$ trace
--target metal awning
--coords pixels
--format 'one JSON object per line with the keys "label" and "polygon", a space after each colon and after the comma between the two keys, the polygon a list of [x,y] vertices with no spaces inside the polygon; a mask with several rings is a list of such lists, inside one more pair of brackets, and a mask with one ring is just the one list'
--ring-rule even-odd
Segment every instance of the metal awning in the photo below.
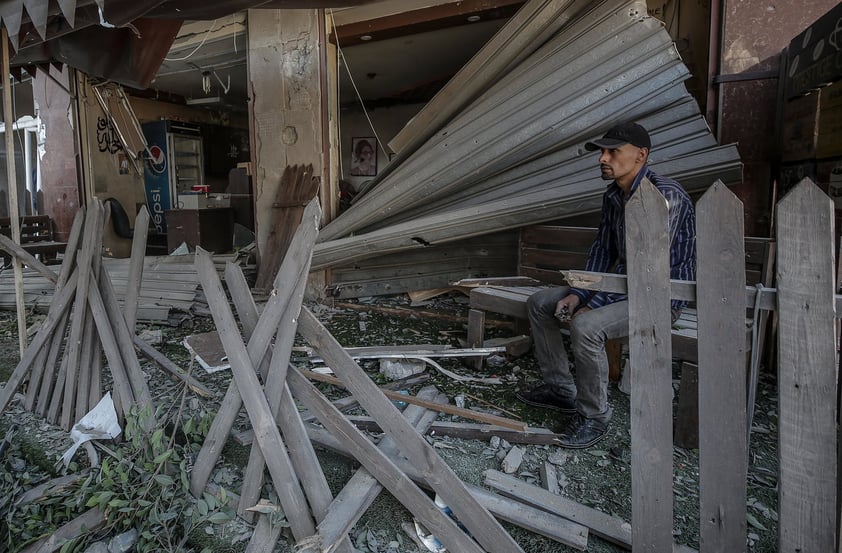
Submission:
{"label": "metal awning", "polygon": [[94,76],[138,88],[147,88],[173,41],[184,20],[213,19],[247,9],[276,9],[344,7],[369,3],[374,0],[55,0],[0,0],[0,26],[6,27],[14,53],[10,66],[20,68],[51,64],[64,64]]}

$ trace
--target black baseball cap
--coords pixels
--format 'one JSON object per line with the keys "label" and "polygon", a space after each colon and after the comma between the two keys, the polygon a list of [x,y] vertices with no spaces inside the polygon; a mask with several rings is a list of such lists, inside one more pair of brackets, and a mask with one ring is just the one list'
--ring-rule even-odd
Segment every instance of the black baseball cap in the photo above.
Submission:
{"label": "black baseball cap", "polygon": [[651,149],[651,141],[648,133],[641,125],[631,122],[625,122],[617,125],[608,130],[602,138],[585,143],[585,149],[589,151],[596,151],[604,148],[608,149],[620,147],[625,144],[631,144],[637,147]]}

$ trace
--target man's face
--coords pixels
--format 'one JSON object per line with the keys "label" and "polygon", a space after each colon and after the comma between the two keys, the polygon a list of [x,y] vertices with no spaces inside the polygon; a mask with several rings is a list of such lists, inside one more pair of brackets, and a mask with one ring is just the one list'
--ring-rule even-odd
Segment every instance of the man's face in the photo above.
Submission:
{"label": "man's face", "polygon": [[637,174],[646,158],[647,149],[637,147],[631,144],[625,144],[616,148],[604,148],[599,158],[601,176],[603,180],[615,180],[622,184],[630,184]]}

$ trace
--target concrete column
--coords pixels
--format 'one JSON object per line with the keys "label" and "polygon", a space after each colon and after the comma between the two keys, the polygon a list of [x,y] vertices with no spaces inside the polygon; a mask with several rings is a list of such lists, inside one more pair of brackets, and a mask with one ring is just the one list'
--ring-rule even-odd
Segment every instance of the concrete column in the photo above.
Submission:
{"label": "concrete column", "polygon": [[312,164],[316,175],[325,183],[324,140],[323,126],[325,121],[324,82],[324,13],[318,10],[271,10],[261,9],[248,11],[248,58],[250,123],[256,235],[260,259],[267,255],[265,249],[274,211],[273,205],[279,197],[281,175],[288,164]]}

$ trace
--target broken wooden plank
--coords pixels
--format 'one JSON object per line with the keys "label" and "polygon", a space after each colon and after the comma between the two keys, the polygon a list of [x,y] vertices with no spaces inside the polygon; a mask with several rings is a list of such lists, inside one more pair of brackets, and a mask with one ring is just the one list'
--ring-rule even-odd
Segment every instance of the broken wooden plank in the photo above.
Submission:
{"label": "broken wooden plank", "polygon": [[[89,296],[92,306],[95,302],[104,306],[108,317],[118,349],[122,357],[127,375],[137,406],[142,409],[148,407],[153,414],[154,408],[148,386],[135,351],[133,339],[130,333],[124,316],[110,282],[107,272],[101,271],[99,279],[99,287],[92,286]],[[149,423],[154,426],[154,420]]]}
{"label": "broken wooden plank", "polygon": [[[296,320],[302,303],[312,248],[317,234],[320,211],[317,201],[311,201],[305,209],[299,228],[279,270],[279,274],[298,273],[298,277],[281,316],[264,388],[270,409],[288,444],[293,467],[302,480],[303,488],[317,522],[322,520],[333,499],[326,479],[321,470],[313,470],[319,463],[306,432],[294,401],[286,385],[286,371],[295,335]],[[262,485],[265,460],[260,448],[252,447],[241,491],[242,505],[252,502],[258,497]],[[229,291],[233,286],[232,297],[237,299],[236,310],[250,321],[249,328],[257,316],[257,309],[241,271],[230,264],[226,267],[226,275],[241,274],[228,280]],[[322,548],[350,553],[354,549],[346,536],[336,536],[336,540],[321,543]],[[245,328],[245,336],[249,336],[252,332]]]}
{"label": "broken wooden plank", "polygon": [[[90,307],[108,364],[113,377],[113,381],[115,408],[119,405],[118,415],[122,415],[124,410],[135,404],[138,399],[135,394],[128,374],[128,370],[114,334],[115,330],[112,326],[105,306],[96,283],[90,281],[88,293]],[[69,359],[66,355],[62,362],[62,369],[65,370]],[[48,413],[52,413],[56,402],[55,399]],[[151,406],[151,398],[147,405]]]}
{"label": "broken wooden plank", "polygon": [[68,542],[84,533],[102,526],[107,521],[105,513],[98,508],[92,508],[75,518],[58,529],[51,535],[28,546],[21,551],[21,553],[51,553],[59,550]]}
{"label": "broken wooden plank", "polygon": [[[196,497],[200,497],[208,481],[241,406],[242,402],[235,380],[232,380],[212,423],[202,447],[197,457],[191,474],[190,491]],[[246,329],[250,331],[247,348],[251,357],[262,367],[264,363],[268,363],[268,347],[276,332],[286,307],[288,299],[287,294],[271,294],[258,320],[249,310],[241,314],[241,321]],[[274,284],[276,290],[282,290],[287,282],[296,282],[304,276],[299,274],[300,268],[289,263],[280,265]],[[287,255],[298,256],[298,251],[307,251],[311,248],[309,235],[311,231],[296,233]],[[253,300],[249,294],[247,301],[237,305],[244,305]],[[242,277],[234,275],[232,282]]]}
{"label": "broken wooden plank", "polygon": [[[520,421],[449,405],[429,402],[388,390],[377,388],[386,398],[396,401],[402,401],[418,405],[426,408],[472,420],[475,420],[519,431],[528,431],[528,425]],[[352,388],[343,381],[338,378],[310,371],[301,372],[309,379],[339,386],[348,389]]]}
{"label": "broken wooden plank", "polygon": [[[60,408],[58,402],[48,410],[48,420],[54,420],[59,420],[60,426],[69,431],[74,421],[77,379],[83,338],[85,315],[88,309],[88,297],[93,255],[99,255],[99,251],[94,252],[94,236],[102,233],[102,204],[95,200],[90,204],[85,222],[83,234],[84,238],[77,262],[79,277],[73,311],[70,323],[70,331],[64,354],[68,361],[64,363],[65,369],[63,400]],[[59,408],[61,409],[60,417],[57,418]]]}
{"label": "broken wooden plank", "polygon": [[[34,411],[42,417],[46,414],[48,403],[53,393],[55,381],[56,363],[61,350],[70,316],[69,309],[61,316],[50,342],[42,350],[36,360],[30,380],[24,405],[27,410]],[[74,271],[78,249],[81,242],[86,214],[85,206],[81,206],[74,217],[59,274],[52,278],[54,274],[49,267],[43,266],[41,271],[43,276],[56,285],[53,291],[53,297],[61,291]]]}
{"label": "broken wooden plank", "polygon": [[55,493],[60,493],[66,488],[85,478],[86,474],[77,473],[50,479],[34,487],[21,494],[15,502],[15,506],[18,507],[32,502]]}
{"label": "broken wooden plank", "polygon": [[558,479],[558,473],[555,466],[551,463],[544,461],[539,468],[541,482],[546,490],[550,493],[557,495],[560,493],[560,489]]}
{"label": "broken wooden plank", "polygon": [[278,197],[273,205],[272,217],[269,223],[267,242],[263,251],[254,288],[261,289],[268,288],[273,282],[301,221],[305,207],[316,196],[321,179],[314,174],[313,164],[305,165],[285,166],[278,191]]}
{"label": "broken wooden plank", "polygon": [[33,255],[25,250],[19,245],[4,235],[0,234],[0,249],[17,258],[20,263],[35,270],[47,278],[55,284],[57,277],[55,273]]}
{"label": "broken wooden plank", "polygon": [[529,484],[518,478],[495,470],[486,470],[484,483],[494,489],[507,496],[526,504],[545,510],[581,524],[590,529],[595,535],[626,548],[631,549],[631,525],[621,519],[612,516],[559,495],[554,494],[537,486]]}
{"label": "broken wooden plank", "polygon": [[[90,309],[85,309],[84,323],[77,384],[76,388],[75,413],[72,417],[72,422],[80,420],[102,398],[100,389],[101,385],[101,359],[100,346]],[[97,283],[101,269],[103,232],[101,226],[98,233],[88,239],[92,241],[91,269],[90,280]],[[107,206],[101,205],[103,224],[106,216],[106,209],[110,210],[110,204]]]}
{"label": "broken wooden plank", "polygon": [[[382,489],[380,483],[364,468],[359,468],[336,496],[328,511],[317,527],[324,544],[330,544],[340,536],[346,535],[377,497]],[[429,411],[417,405],[408,405],[403,414],[422,436],[438,414],[433,411]],[[400,454],[392,438],[386,437],[378,444],[378,448],[386,454],[392,456]],[[428,386],[418,392],[417,397],[430,401],[435,400],[438,393],[434,386]],[[442,395],[439,401],[446,401],[446,396]]]}
{"label": "broken wooden plank", "polygon": [[[414,359],[426,357],[437,358],[470,357],[476,355],[486,355],[506,352],[506,347],[500,346],[457,348],[447,345],[403,345],[399,346],[382,346],[348,347],[343,349],[354,359],[375,359],[379,358],[392,359]],[[316,355],[310,355],[309,361],[316,363],[324,363],[323,359]]]}
{"label": "broken wooden plank", "polygon": [[[514,444],[553,445],[560,445],[558,435],[547,429],[530,427],[527,431],[522,432],[494,425],[437,420],[429,427],[429,435],[436,437],[450,437],[471,440],[488,441],[491,437],[496,436]],[[346,415],[346,418],[359,428],[371,432],[382,432],[381,426],[370,416]]]}
{"label": "broken wooden plank", "polygon": [[204,397],[213,397],[214,394],[204,385],[189,374],[185,374],[177,365],[151,345],[138,336],[134,334],[133,342],[138,351],[149,359],[153,361],[177,379],[182,381],[194,392]]}
{"label": "broken wooden plank", "polygon": [[266,458],[267,466],[296,540],[308,538],[315,533],[315,525],[298,478],[293,468],[284,442],[276,426],[270,409],[259,382],[248,350],[241,338],[240,333],[219,278],[209,254],[197,247],[196,267],[218,330],[232,362],[232,371],[239,395],[249,414],[257,442],[265,452],[272,452]]}
{"label": "broken wooden plank", "polygon": [[[296,398],[316,414],[320,421],[380,483],[430,530],[434,533],[449,550],[467,553],[482,553],[483,549],[456,525],[454,521],[440,510],[427,495],[423,492],[383,453],[342,416],[318,390],[294,367],[289,367],[287,381]],[[501,549],[490,547],[488,551],[497,551]],[[439,458],[436,453],[430,450],[434,458]],[[521,550],[515,543],[515,551]]]}
{"label": "broken wooden plank", "polygon": [[66,312],[75,296],[78,279],[78,273],[74,271],[67,284],[50,304],[50,309],[41,325],[40,329],[29,345],[12,373],[0,391],[0,413],[5,410],[14,393],[23,381],[40,350],[49,340],[62,315]]}
{"label": "broken wooden plank", "polygon": [[[399,413],[394,405],[351,358],[347,356],[341,346],[308,309],[303,307],[299,321],[299,333],[324,357],[367,412],[377,419],[386,432],[398,443],[403,453],[412,461],[418,464],[425,478],[465,526],[489,552],[508,551],[521,551],[520,547],[489,513],[466,491],[463,484],[451,469]],[[430,408],[442,409],[440,405],[433,404]],[[401,396],[404,402],[409,396]]]}
{"label": "broken wooden plank", "polygon": [[129,271],[123,305],[127,326],[131,335],[135,334],[136,319],[139,299],[143,280],[144,258],[145,258],[150,216],[147,207],[143,204],[136,216],[132,239],[132,247],[129,265]]}
{"label": "broken wooden plank", "polygon": [[263,515],[258,518],[253,531],[252,536],[246,549],[246,553],[272,553],[282,533],[284,526],[280,524],[273,524],[268,515]]}
{"label": "broken wooden plank", "polygon": [[[466,490],[479,502],[498,518],[532,531],[540,533],[554,540],[582,549],[588,534],[587,529],[582,525],[556,515],[531,506],[505,499],[479,486],[465,484]],[[353,455],[345,445],[323,428],[308,424],[307,429],[312,441],[319,446],[342,455],[353,457]],[[428,489],[432,489],[421,474],[402,456],[390,458],[404,473],[416,483]]]}

